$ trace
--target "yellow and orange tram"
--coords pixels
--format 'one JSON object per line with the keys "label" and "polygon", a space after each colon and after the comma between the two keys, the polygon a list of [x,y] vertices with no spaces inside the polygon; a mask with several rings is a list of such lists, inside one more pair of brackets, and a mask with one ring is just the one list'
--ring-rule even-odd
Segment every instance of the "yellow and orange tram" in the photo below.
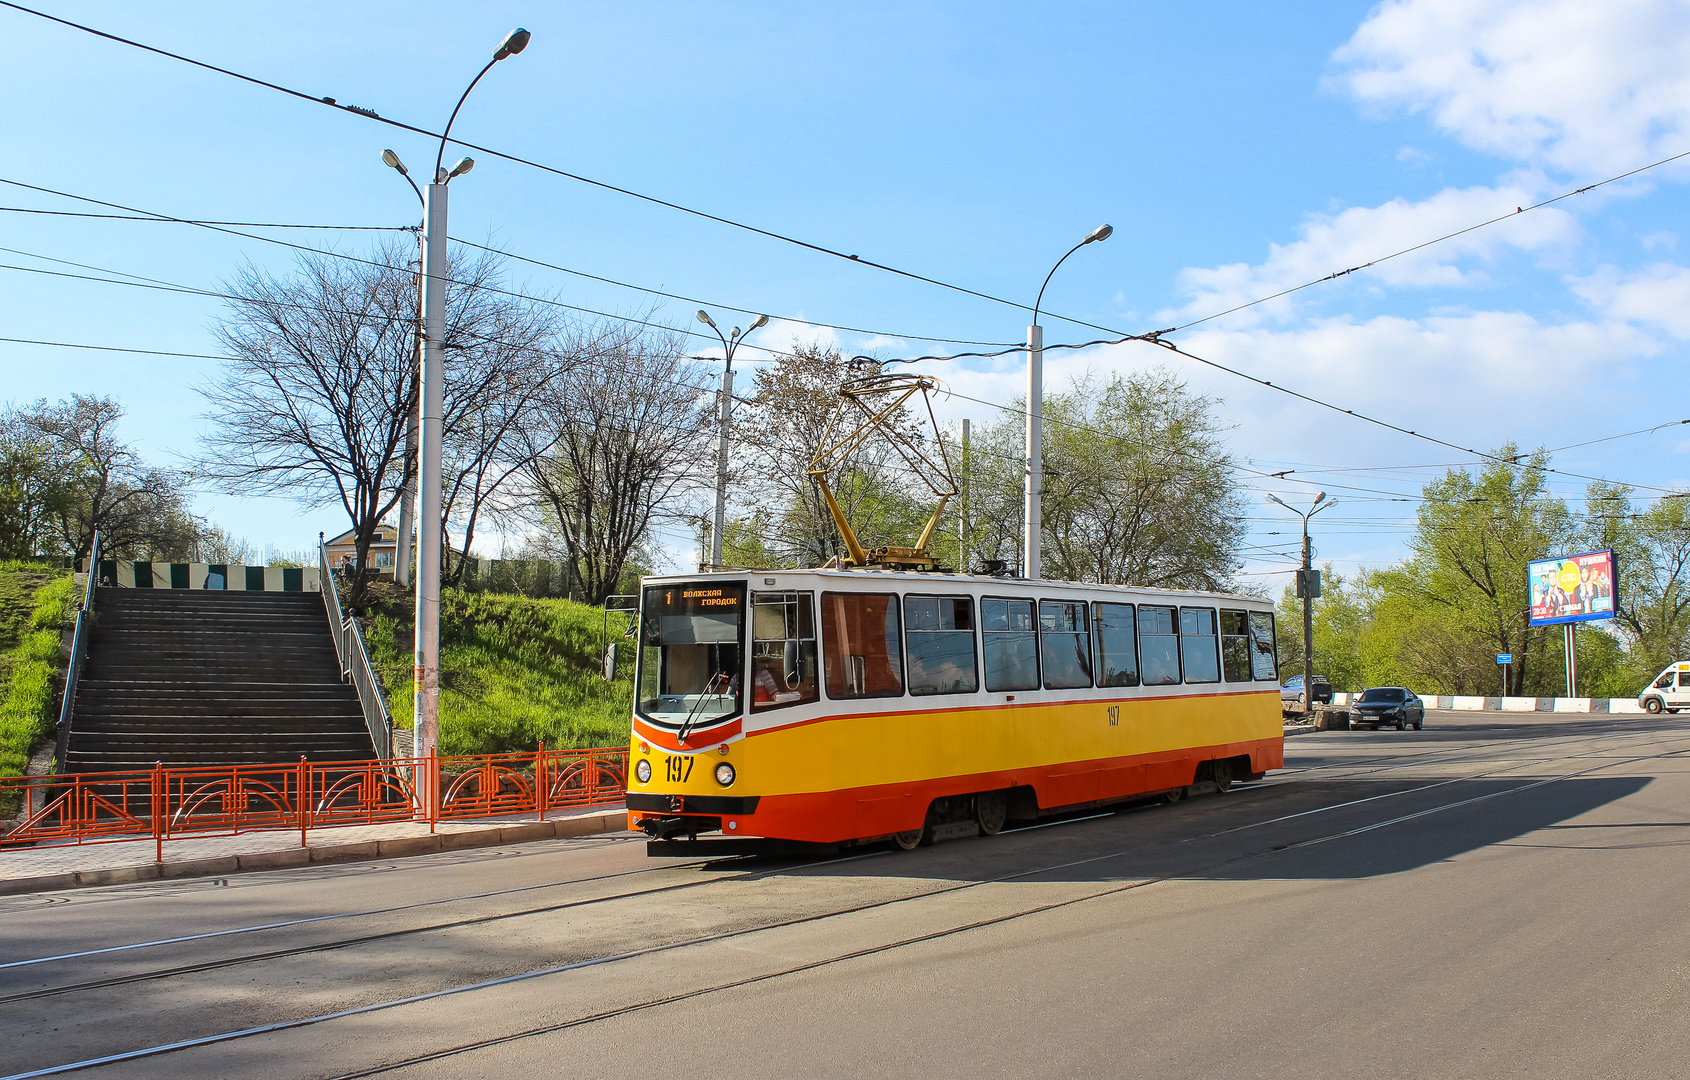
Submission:
{"label": "yellow and orange tram", "polygon": [[[840,844],[890,839],[907,848],[926,840],[999,831],[1005,821],[1107,802],[1231,786],[1284,764],[1272,604],[1248,596],[935,573],[815,569],[647,578],[642,583],[627,806],[636,825],[658,842],[718,833],[723,837]],[[652,843],[653,852],[686,853],[691,843]]]}

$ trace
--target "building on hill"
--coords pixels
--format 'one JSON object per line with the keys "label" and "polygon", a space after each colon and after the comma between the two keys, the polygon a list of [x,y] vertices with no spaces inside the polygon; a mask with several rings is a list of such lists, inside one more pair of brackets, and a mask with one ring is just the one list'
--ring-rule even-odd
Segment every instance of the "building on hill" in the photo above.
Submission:
{"label": "building on hill", "polygon": [[[366,566],[369,571],[378,576],[390,579],[394,578],[398,549],[398,528],[386,522],[379,525],[369,547]],[[349,530],[324,542],[330,567],[339,570],[351,570],[356,557],[355,532]],[[447,565],[452,565],[464,555],[455,549],[448,549],[446,555]],[[411,538],[411,561],[414,568],[417,553],[417,542],[414,532]]]}

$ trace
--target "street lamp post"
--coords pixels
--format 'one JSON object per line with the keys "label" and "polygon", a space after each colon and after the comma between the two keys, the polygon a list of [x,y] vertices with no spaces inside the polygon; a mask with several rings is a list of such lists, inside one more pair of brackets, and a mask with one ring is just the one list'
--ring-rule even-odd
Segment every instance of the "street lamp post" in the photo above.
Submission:
{"label": "street lamp post", "polygon": [[768,324],[768,315],[759,315],[746,331],[734,326],[726,337],[708,313],[701,309],[695,314],[698,320],[711,328],[722,342],[725,353],[725,362],[719,399],[719,440],[714,515],[709,561],[712,568],[720,566],[722,562],[726,490],[727,484],[733,379],[732,362],[737,347],[753,331]]}
{"label": "street lamp post", "polygon": [[[447,262],[447,184],[473,167],[473,160],[465,156],[448,171],[442,163],[451,127],[467,96],[494,64],[525,49],[531,34],[520,28],[507,35],[459,99],[442,134],[434,174],[424,193],[423,275],[424,285],[422,300],[423,346],[418,407],[419,461],[418,476],[418,546],[416,572],[413,725],[416,757],[431,760],[438,749],[439,631],[440,585],[443,534],[441,469],[443,412],[445,305]],[[426,767],[417,794],[423,813],[432,813],[438,801],[436,769]],[[396,156],[388,165],[399,169]]]}
{"label": "street lamp post", "polygon": [[1313,670],[1312,655],[1312,600],[1319,595],[1317,580],[1312,569],[1312,551],[1309,532],[1309,519],[1315,514],[1336,505],[1338,500],[1327,500],[1325,492],[1320,492],[1308,512],[1299,511],[1272,494],[1267,495],[1270,500],[1298,515],[1302,521],[1302,562],[1296,591],[1303,601],[1304,670],[1303,677],[1303,699],[1305,712],[1312,711],[1314,703],[1312,681]]}
{"label": "street lamp post", "polygon": [[1072,248],[1054,265],[1041,286],[1034,306],[1032,323],[1027,329],[1028,381],[1027,429],[1026,436],[1027,458],[1024,519],[1025,539],[1023,577],[1034,580],[1041,578],[1042,487],[1042,351],[1042,329],[1037,322],[1044,291],[1056,271],[1068,257],[1085,245],[1107,239],[1113,232],[1112,226],[1105,224],[1094,230]]}

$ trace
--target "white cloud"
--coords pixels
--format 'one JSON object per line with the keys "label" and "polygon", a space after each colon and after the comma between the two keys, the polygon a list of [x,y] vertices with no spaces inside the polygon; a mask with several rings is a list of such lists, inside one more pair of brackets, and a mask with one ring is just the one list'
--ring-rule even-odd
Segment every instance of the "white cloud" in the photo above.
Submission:
{"label": "white cloud", "polygon": [[1333,58],[1345,69],[1335,80],[1365,104],[1427,113],[1439,128],[1470,147],[1518,161],[1555,168],[1580,177],[1599,176],[1682,151],[1690,144],[1690,22],[1681,3],[1668,0],[1392,0],[1378,7]]}
{"label": "white cloud", "polygon": [[[1179,276],[1179,289],[1192,299],[1177,312],[1165,313],[1170,321],[1207,316],[1334,273],[1340,272],[1497,216],[1536,200],[1543,190],[1535,178],[1522,176],[1496,187],[1448,188],[1418,203],[1399,198],[1377,207],[1354,207],[1332,215],[1313,215],[1301,228],[1296,242],[1271,245],[1267,260],[1260,264],[1237,263],[1213,268],[1186,268]],[[1490,258],[1504,249],[1540,250],[1569,244],[1577,237],[1578,225],[1568,212],[1551,206],[1370,267],[1361,274],[1387,285],[1417,287],[1466,285],[1484,280],[1483,273],[1454,265],[1462,257]],[[1253,323],[1270,314],[1284,319],[1296,308],[1290,299],[1271,302],[1235,317],[1236,322]]]}
{"label": "white cloud", "polygon": [[1611,266],[1605,266],[1591,276],[1571,281],[1572,290],[1608,317],[1657,327],[1682,340],[1690,339],[1690,268],[1667,263],[1655,263],[1636,273],[1626,274]]}

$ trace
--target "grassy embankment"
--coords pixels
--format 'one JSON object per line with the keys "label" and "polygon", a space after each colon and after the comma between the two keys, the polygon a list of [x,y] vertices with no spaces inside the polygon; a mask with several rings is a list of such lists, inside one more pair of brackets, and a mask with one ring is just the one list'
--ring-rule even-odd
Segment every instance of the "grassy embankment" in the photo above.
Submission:
{"label": "grassy embankment", "polygon": [[[604,682],[599,647],[603,610],[565,600],[543,600],[445,590],[442,597],[441,634],[440,752],[445,755],[530,750],[543,741],[548,747],[567,748],[623,745],[627,742],[632,689],[633,641],[622,641],[616,682]],[[408,727],[412,713],[411,674],[412,612],[407,598],[397,596],[372,608],[366,641],[396,724]],[[611,616],[610,640],[621,640],[622,617]]]}
{"label": "grassy embankment", "polygon": [[[37,564],[0,561],[0,778],[24,775],[32,748],[52,735],[56,717],[53,712],[55,678],[60,662],[60,631],[76,608],[74,578]],[[0,816],[14,813],[16,806],[0,806]]]}

